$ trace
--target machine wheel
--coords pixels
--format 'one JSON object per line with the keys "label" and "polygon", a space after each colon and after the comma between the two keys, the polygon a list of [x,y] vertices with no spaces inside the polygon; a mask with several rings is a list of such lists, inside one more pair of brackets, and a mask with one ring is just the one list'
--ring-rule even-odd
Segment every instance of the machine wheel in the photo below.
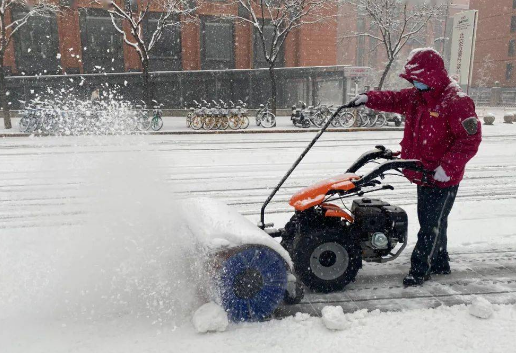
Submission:
{"label": "machine wheel", "polygon": [[253,245],[238,249],[224,261],[220,270],[219,288],[221,293],[222,305],[233,322],[249,321],[258,321],[268,318],[284,299],[287,283],[287,266],[283,258],[275,251],[265,246]]}
{"label": "machine wheel", "polygon": [[300,234],[294,242],[293,259],[296,273],[307,287],[316,292],[329,292],[341,290],[348,284],[354,280],[361,266],[362,260],[360,247],[340,229],[319,229],[310,234]]}

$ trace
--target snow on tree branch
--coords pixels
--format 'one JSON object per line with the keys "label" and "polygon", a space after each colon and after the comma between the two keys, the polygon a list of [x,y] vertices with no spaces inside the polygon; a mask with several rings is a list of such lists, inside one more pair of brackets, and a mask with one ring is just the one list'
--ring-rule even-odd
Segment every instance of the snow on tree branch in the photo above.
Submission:
{"label": "snow on tree branch", "polygon": [[[55,13],[59,11],[59,6],[55,5],[52,1],[46,0],[42,0],[36,1],[32,0],[0,0],[0,55],[3,55],[13,36],[18,30],[26,24],[31,17],[38,16],[47,16],[52,13]],[[8,11],[13,11],[11,10],[18,9],[22,11],[23,15],[21,18],[8,22],[6,16]]]}
{"label": "snow on tree branch", "polygon": [[411,41],[424,42],[418,38],[424,31],[432,19],[436,19],[444,16],[445,5],[443,1],[413,0],[351,0],[346,3],[351,4],[357,12],[358,16],[367,19],[369,26],[360,31],[353,31],[348,35],[344,36],[343,38],[362,36],[371,38],[377,40],[384,48],[388,61],[379,85],[381,88],[392,64],[398,55],[407,44]]}
{"label": "snow on tree branch", "polygon": [[[192,2],[188,0],[144,0],[139,3],[133,0],[125,1],[120,4],[116,1],[110,0],[97,0],[94,2],[104,5],[108,10],[114,27],[122,36],[125,43],[135,49],[139,55],[142,61],[149,61],[149,52],[153,50],[167,28],[177,26],[194,19],[193,15],[196,9]],[[152,14],[160,14],[156,21],[156,27],[149,33],[145,33],[144,27]],[[129,28],[129,33],[124,28],[124,24],[127,24]]]}
{"label": "snow on tree branch", "polygon": [[[238,14],[230,15],[225,16],[240,22],[250,24],[256,31],[258,39],[260,42],[264,57],[268,64],[273,66],[276,61],[288,35],[295,29],[304,25],[322,22],[336,16],[337,0],[236,0],[227,5],[230,6],[237,6],[239,9]],[[266,27],[270,30],[266,32]]]}

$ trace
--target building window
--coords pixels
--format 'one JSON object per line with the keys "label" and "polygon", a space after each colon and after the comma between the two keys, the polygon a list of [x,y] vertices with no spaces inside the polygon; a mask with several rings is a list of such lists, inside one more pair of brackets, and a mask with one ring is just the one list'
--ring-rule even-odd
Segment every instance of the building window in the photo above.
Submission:
{"label": "building window", "polygon": [[[254,29],[253,46],[254,68],[259,68],[268,67],[263,48],[263,42],[261,38],[257,29],[253,27]],[[263,28],[264,35],[266,48],[268,54],[270,54],[271,46],[274,35],[274,26],[266,24]],[[281,68],[284,64],[284,47],[282,46],[276,60],[276,66]]]}
{"label": "building window", "polygon": [[[18,71],[27,74],[55,74],[60,72],[60,61],[58,57],[59,51],[59,42],[57,28],[57,21],[55,15],[30,17],[25,25],[22,26],[14,35],[15,56],[16,64]],[[21,19],[28,14],[24,11],[18,11],[14,10],[12,14],[13,20]]]}
{"label": "building window", "polygon": [[[357,50],[356,65],[359,66],[364,66],[365,64],[365,42],[366,36],[364,35],[359,35],[357,41]],[[358,19],[357,24],[357,33],[360,34],[364,34],[365,32],[366,25],[365,18],[362,17]]]}
{"label": "building window", "polygon": [[516,41],[515,39],[511,39],[509,42],[508,56],[510,56],[511,57],[516,55]]}
{"label": "building window", "polygon": [[230,69],[234,68],[234,32],[233,23],[228,21],[209,18],[204,18],[202,22],[201,41],[201,63],[202,69]]}
{"label": "building window", "polygon": [[[182,66],[181,59],[182,59],[181,36],[181,29],[180,24],[176,26],[169,26],[164,29],[160,38],[149,53],[150,61],[150,71],[174,71],[181,70]],[[160,14],[158,13],[149,14],[145,28],[145,41],[148,45],[157,27]],[[179,23],[179,19],[177,19],[177,23]]]}
{"label": "building window", "polygon": [[513,70],[514,66],[513,63],[507,63],[506,68],[506,80],[508,80],[512,79]]}
{"label": "building window", "polygon": [[81,9],[80,23],[81,35],[83,68],[86,73],[105,72],[124,72],[123,40],[121,35],[114,27],[107,11],[98,9]]}
{"label": "building window", "polygon": [[511,33],[512,33],[516,32],[516,16],[512,16],[511,19],[511,25],[510,29]]}
{"label": "building window", "polygon": [[516,9],[516,0],[513,0],[513,9]]}

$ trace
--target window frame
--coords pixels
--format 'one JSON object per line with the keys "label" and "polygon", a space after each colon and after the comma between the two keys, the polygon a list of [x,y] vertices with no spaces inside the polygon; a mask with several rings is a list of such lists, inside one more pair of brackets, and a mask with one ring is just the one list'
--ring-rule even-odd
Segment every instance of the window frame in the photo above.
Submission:
{"label": "window frame", "polygon": [[513,57],[516,56],[516,39],[511,39],[509,40],[508,49],[508,55],[509,57]]}
{"label": "window frame", "polygon": [[511,80],[513,76],[514,68],[514,64],[511,62],[506,64],[506,70],[505,77],[507,81]]}
{"label": "window frame", "polygon": [[[153,49],[149,53],[149,64],[151,71],[177,71],[182,70],[182,26],[179,22],[179,15],[176,16],[179,24],[172,29],[165,29],[160,40],[155,45]],[[157,55],[160,41],[163,40],[165,32],[172,30],[177,30],[177,56],[169,55]],[[156,17],[156,22],[162,12],[156,11],[158,12],[149,12],[146,17],[143,28],[145,42],[148,43],[152,35],[149,29],[149,22],[153,21]]]}
{"label": "window frame", "polygon": [[[125,65],[124,44],[122,34],[118,33],[111,22],[111,18],[107,10],[96,8],[79,8],[79,23],[81,42],[81,57],[84,73],[98,73],[95,69],[96,66],[102,66],[105,64],[96,62],[96,58],[92,58],[90,54],[92,52],[88,50],[89,45],[88,38],[88,26],[87,22],[89,17],[100,18],[105,18],[109,21],[109,25],[116,34],[117,40],[119,43],[119,47],[115,56],[113,57],[115,60],[110,62],[110,69],[113,68],[116,70],[106,70],[105,73],[120,72],[125,72]],[[86,46],[87,50],[83,50]]]}
{"label": "window frame", "polygon": [[[262,52],[262,48],[259,46],[262,44],[261,40],[258,40],[258,35],[259,35],[258,31],[256,27],[252,26],[252,48],[253,52],[252,54],[253,68],[264,68],[268,67],[268,63],[264,56],[263,61],[257,60],[256,52]],[[285,60],[285,42],[280,49],[280,51],[276,60],[275,67],[283,67]],[[269,19],[268,23],[266,19],[264,28],[269,27],[275,28],[270,23]]]}
{"label": "window frame", "polygon": [[516,16],[514,15],[512,16],[511,17],[510,32],[512,33],[516,33]]}
{"label": "window frame", "polygon": [[[58,74],[62,72],[61,65],[61,60],[57,57],[60,53],[57,17],[54,13],[44,17],[30,17],[27,21],[13,36],[14,56],[16,68],[19,73],[22,72],[29,75],[42,74]],[[48,46],[52,46],[53,55],[45,58],[41,56],[36,57],[33,53],[29,55],[22,50],[22,36],[24,31],[28,30],[33,33],[35,28],[31,28],[31,21],[38,20],[45,17],[50,25],[50,30],[51,42]],[[15,6],[10,13],[11,17],[11,23],[16,19],[16,15],[22,13],[28,13],[23,7]]]}
{"label": "window frame", "polygon": [[[213,16],[200,16],[201,18],[200,38],[201,64],[201,69],[205,70],[228,69],[235,69],[235,26],[233,21],[231,20]],[[231,47],[231,52],[229,56],[229,60],[220,60],[207,57],[206,40],[206,29],[208,24],[226,24],[229,26],[231,33],[230,37],[232,39],[230,47]]]}

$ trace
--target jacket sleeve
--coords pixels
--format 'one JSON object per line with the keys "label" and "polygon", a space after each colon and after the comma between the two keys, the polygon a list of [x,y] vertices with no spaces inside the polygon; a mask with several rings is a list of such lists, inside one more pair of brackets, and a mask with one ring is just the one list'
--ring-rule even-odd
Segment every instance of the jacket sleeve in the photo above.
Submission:
{"label": "jacket sleeve", "polygon": [[372,109],[381,111],[390,112],[406,115],[411,105],[414,100],[412,96],[413,94],[413,89],[405,89],[397,92],[395,91],[373,91],[367,92],[368,100],[366,106]]}
{"label": "jacket sleeve", "polygon": [[448,176],[452,177],[458,173],[462,173],[468,161],[475,156],[477,152],[482,139],[481,124],[476,114],[473,101],[468,97],[464,97],[452,105],[454,107],[448,119],[448,124],[454,139],[448,151],[441,160],[441,165]]}

